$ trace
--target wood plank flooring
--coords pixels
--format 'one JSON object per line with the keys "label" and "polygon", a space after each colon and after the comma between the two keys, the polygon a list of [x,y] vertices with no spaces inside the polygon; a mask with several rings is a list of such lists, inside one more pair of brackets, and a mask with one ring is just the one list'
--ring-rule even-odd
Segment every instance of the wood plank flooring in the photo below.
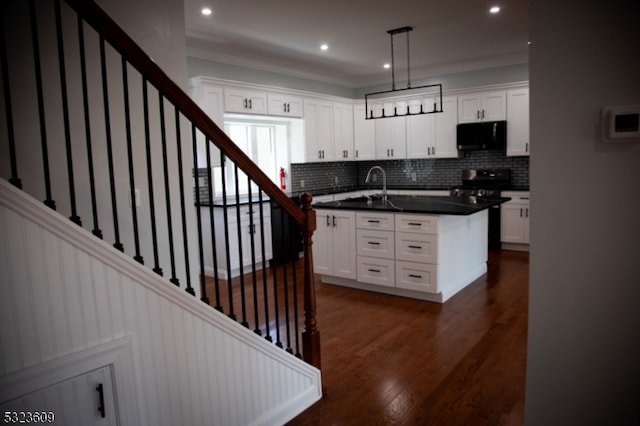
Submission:
{"label": "wood plank flooring", "polygon": [[443,304],[439,304],[373,293],[326,284],[317,284],[318,321],[322,344],[322,377],[325,394],[323,399],[288,424],[297,425],[523,425],[528,296],[528,253],[508,251],[493,251],[489,253],[488,273]]}

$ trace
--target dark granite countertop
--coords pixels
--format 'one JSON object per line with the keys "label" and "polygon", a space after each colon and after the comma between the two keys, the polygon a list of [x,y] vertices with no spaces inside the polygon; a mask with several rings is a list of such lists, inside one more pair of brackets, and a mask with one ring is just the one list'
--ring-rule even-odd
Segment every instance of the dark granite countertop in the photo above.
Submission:
{"label": "dark granite countertop", "polygon": [[[510,200],[510,198],[458,197],[442,196],[421,196],[399,195],[389,195],[387,204],[385,206],[379,193],[371,197],[364,196],[337,201],[316,203],[312,206],[317,209],[334,209],[357,210],[388,212],[398,212],[432,214],[449,215],[470,215],[475,213],[503,203]],[[372,203],[367,203],[370,197]]]}

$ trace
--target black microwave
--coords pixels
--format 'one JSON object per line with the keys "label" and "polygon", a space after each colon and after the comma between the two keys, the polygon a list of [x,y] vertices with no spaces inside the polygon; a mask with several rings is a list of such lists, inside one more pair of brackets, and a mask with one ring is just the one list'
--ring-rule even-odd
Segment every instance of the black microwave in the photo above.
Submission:
{"label": "black microwave", "polygon": [[488,121],[490,122],[464,123],[457,125],[457,149],[462,151],[477,150],[502,150],[506,149],[506,121]]}

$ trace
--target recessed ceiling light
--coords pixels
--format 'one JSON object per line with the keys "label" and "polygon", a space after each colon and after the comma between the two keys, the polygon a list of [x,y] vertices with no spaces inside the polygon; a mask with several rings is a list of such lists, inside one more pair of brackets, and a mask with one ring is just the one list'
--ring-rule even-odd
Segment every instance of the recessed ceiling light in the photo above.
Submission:
{"label": "recessed ceiling light", "polygon": [[391,67],[389,63],[385,63],[383,66],[384,69],[389,69]]}
{"label": "recessed ceiling light", "polygon": [[494,7],[491,7],[489,11],[491,12],[489,13],[495,14],[499,12],[501,10],[500,7],[496,6],[492,6]]}
{"label": "recessed ceiling light", "polygon": [[209,16],[212,15],[213,12],[211,8],[207,7],[203,7],[201,10],[201,14],[205,16]]}
{"label": "recessed ceiling light", "polygon": [[321,50],[328,50],[329,47],[328,44],[324,43],[326,44],[322,44],[320,47]]}

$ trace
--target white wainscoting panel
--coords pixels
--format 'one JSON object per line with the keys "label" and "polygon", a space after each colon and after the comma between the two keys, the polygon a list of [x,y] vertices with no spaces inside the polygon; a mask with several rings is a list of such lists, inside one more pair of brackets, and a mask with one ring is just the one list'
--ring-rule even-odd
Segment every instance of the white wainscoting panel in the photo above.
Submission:
{"label": "white wainscoting panel", "polygon": [[[8,384],[25,371],[125,338],[130,341],[131,363],[130,380],[118,380],[119,371],[115,371],[115,392],[131,395],[132,407],[119,407],[124,424],[157,425],[272,425],[283,424],[321,398],[321,382],[318,370],[285,352],[214,310],[82,229],[4,181],[0,180],[0,378],[0,388],[12,388]],[[0,403],[22,396],[18,386],[15,390],[1,393]],[[49,386],[43,374],[31,379],[35,388]]]}

